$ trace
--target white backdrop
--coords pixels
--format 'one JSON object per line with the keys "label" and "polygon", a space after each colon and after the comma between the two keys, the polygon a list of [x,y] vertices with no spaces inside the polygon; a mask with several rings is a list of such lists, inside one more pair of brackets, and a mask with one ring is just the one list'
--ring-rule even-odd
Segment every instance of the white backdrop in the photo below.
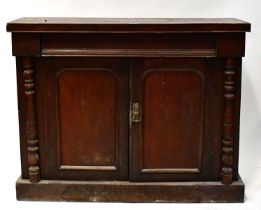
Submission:
{"label": "white backdrop", "polygon": [[[46,208],[53,209],[61,209],[65,210],[70,208],[85,209],[99,209],[104,208],[117,210],[137,208],[164,209],[206,209],[211,210],[220,209],[224,210],[229,209],[242,209],[261,210],[261,204],[261,91],[261,1],[259,0],[6,0],[8,1],[1,0],[0,5],[0,67],[0,165],[1,169],[0,174],[0,209],[24,209],[28,210],[33,209],[41,210]],[[243,204],[124,204],[80,203],[36,202],[18,202],[15,198],[15,182],[20,174],[20,167],[17,107],[15,63],[15,59],[11,55],[11,35],[5,31],[6,22],[25,16],[47,16],[88,17],[207,17],[235,17],[252,23],[252,33],[247,33],[246,44],[246,56],[243,60],[242,91],[241,119],[240,142],[240,159],[239,172],[246,186],[246,202]]]}

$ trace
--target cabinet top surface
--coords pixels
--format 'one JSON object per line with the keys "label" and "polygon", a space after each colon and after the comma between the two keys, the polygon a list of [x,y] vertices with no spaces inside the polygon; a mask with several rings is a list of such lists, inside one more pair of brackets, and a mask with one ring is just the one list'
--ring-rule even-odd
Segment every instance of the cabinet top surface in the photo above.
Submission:
{"label": "cabinet top surface", "polygon": [[245,32],[250,31],[250,23],[238,19],[230,18],[76,18],[34,17],[25,17],[7,23],[7,31],[10,32],[58,32],[84,32],[88,33],[93,32],[155,32]]}

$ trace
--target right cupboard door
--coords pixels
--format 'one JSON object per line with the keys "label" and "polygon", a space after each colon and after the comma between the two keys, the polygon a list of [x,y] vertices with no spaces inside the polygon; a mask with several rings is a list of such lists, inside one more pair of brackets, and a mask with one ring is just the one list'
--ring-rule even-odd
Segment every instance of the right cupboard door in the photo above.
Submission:
{"label": "right cupboard door", "polygon": [[138,58],[131,61],[131,86],[130,149],[130,180],[138,181],[212,181],[220,179],[221,155],[221,137],[223,110],[223,59],[193,58],[162,58],[138,59]]}

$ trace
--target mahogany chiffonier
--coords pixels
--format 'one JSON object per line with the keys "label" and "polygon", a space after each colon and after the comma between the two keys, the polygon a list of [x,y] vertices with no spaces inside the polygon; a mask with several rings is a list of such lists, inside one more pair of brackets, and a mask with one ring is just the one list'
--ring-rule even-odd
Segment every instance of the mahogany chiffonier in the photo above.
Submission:
{"label": "mahogany chiffonier", "polygon": [[237,19],[124,19],[68,18],[21,18],[7,24],[7,31],[12,32],[12,48],[17,64],[18,99],[20,130],[21,161],[22,175],[18,180],[16,186],[18,200],[92,201],[128,202],[244,202],[244,185],[238,174],[241,73],[241,63],[245,48],[245,33],[250,31],[250,24]]}

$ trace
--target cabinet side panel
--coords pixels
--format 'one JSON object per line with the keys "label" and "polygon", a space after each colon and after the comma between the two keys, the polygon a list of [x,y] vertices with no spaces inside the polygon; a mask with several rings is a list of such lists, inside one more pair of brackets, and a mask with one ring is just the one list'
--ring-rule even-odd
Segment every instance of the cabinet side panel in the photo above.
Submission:
{"label": "cabinet side panel", "polygon": [[117,79],[113,74],[108,71],[94,71],[83,70],[79,71],[65,71],[59,76],[58,83],[58,104],[59,115],[58,119],[59,127],[59,139],[60,141],[58,147],[60,147],[60,164],[66,167],[87,166],[91,167],[108,166],[116,166],[117,159],[116,155],[118,138],[117,135],[118,131],[117,126],[117,91],[118,87]]}
{"label": "cabinet side panel", "polygon": [[242,66],[242,58],[237,58],[236,62],[236,66],[235,71],[236,71],[235,88],[235,120],[234,125],[235,123],[234,134],[233,159],[233,180],[235,180],[237,181],[239,176],[238,172],[239,156],[239,143],[240,137],[239,139],[240,129],[240,118],[241,98],[241,86]]}
{"label": "cabinet side panel", "polygon": [[22,174],[22,178],[25,179],[29,178],[29,174],[28,169],[29,167],[28,160],[26,136],[26,108],[25,103],[24,84],[23,86],[24,81],[23,76],[22,57],[16,57],[17,78],[17,85],[18,103],[19,123],[20,146],[20,148],[21,166]]}
{"label": "cabinet side panel", "polygon": [[174,170],[182,172],[199,172],[201,167],[202,144],[203,122],[203,78],[198,74],[191,70],[187,70],[175,71],[156,71],[149,73],[145,80],[144,89],[144,104],[143,139],[143,169],[163,169],[172,171]]}

